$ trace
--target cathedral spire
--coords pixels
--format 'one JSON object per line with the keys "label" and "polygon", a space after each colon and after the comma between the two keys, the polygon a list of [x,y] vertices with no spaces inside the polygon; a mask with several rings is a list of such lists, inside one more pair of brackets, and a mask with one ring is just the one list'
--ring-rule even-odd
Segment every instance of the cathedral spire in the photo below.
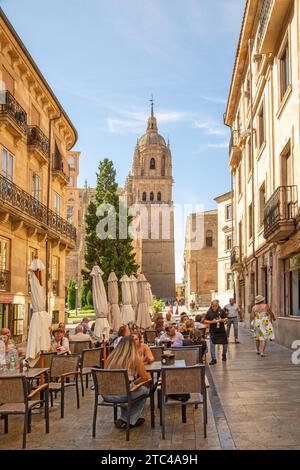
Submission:
{"label": "cathedral spire", "polygon": [[151,105],[151,118],[154,118],[154,100],[153,95],[152,93],[150,101]]}
{"label": "cathedral spire", "polygon": [[151,133],[155,132],[156,133],[158,132],[157,123],[156,119],[154,115],[154,102],[153,95],[152,93],[150,101],[151,105],[151,115],[149,119],[148,120],[147,133]]}

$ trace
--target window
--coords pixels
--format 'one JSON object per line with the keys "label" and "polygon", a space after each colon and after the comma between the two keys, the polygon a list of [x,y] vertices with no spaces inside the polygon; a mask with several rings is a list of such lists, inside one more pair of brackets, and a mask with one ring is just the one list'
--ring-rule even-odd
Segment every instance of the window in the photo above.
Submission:
{"label": "window", "polygon": [[209,229],[206,233],[206,246],[208,247],[212,247],[213,245],[213,232],[210,230]]}
{"label": "window", "polygon": [[12,332],[12,336],[16,337],[17,336],[22,336],[24,331],[24,321],[25,307],[24,305],[20,305],[14,304],[15,305],[10,305],[8,319],[8,327],[11,331]]}
{"label": "window", "polygon": [[150,163],[150,169],[156,169],[156,162],[154,158],[151,158]]}
{"label": "window", "polygon": [[265,142],[265,120],[264,103],[263,103],[258,114],[258,148],[260,149]]}
{"label": "window", "polygon": [[262,226],[264,222],[264,212],[266,200],[265,197],[265,183],[263,183],[259,190],[259,220],[260,226]]}
{"label": "window", "polygon": [[150,201],[153,202],[154,200],[154,194],[152,191],[150,194]]}
{"label": "window", "polygon": [[51,275],[52,279],[52,287],[54,297],[59,295],[59,277],[60,267],[59,258],[55,256],[53,256],[52,259],[52,271]]}
{"label": "window", "polygon": [[225,219],[228,220],[232,219],[232,205],[230,204],[225,206]]}
{"label": "window", "polygon": [[68,158],[68,160],[69,168],[73,170],[76,168],[76,164],[75,157],[72,157],[72,156]]}
{"label": "window", "polygon": [[146,192],[143,192],[143,194],[142,198],[143,202],[146,202],[147,200],[147,196]]}
{"label": "window", "polygon": [[290,57],[288,40],[283,51],[279,60],[279,65],[280,71],[279,69],[280,79],[280,97],[282,100],[284,96],[291,83],[290,66]]}
{"label": "window", "polygon": [[227,273],[226,276],[226,290],[233,290],[233,274],[231,273]]}
{"label": "window", "polygon": [[248,220],[249,234],[249,238],[250,240],[253,236],[253,209],[252,202],[249,206],[248,211]]}
{"label": "window", "polygon": [[158,202],[161,202],[162,198],[161,192],[158,192],[157,198]]}
{"label": "window", "polygon": [[69,178],[69,185],[70,187],[74,187],[74,178],[75,177],[71,176]]}
{"label": "window", "polygon": [[240,196],[242,193],[242,166],[240,163],[238,170],[237,169],[238,173],[238,195]]}
{"label": "window", "polygon": [[231,251],[232,249],[232,235],[228,235],[227,237],[226,235],[225,242],[225,250],[227,251]]}
{"label": "window", "polygon": [[282,185],[285,186],[291,186],[293,183],[293,178],[292,161],[292,157],[291,152],[289,147],[287,151],[283,154],[282,155]]}
{"label": "window", "polygon": [[54,211],[59,215],[60,215],[61,207],[61,199],[59,195],[55,192],[54,195]]}
{"label": "window", "polygon": [[[7,238],[0,237],[0,271],[9,271],[9,265],[10,247],[10,240],[6,239]],[[1,283],[0,285],[0,291],[1,289]]]}
{"label": "window", "polygon": [[248,177],[251,174],[252,170],[252,163],[251,146],[251,139],[249,138],[247,142],[247,150],[248,172]]}
{"label": "window", "polygon": [[13,179],[13,155],[9,153],[6,149],[2,147],[2,175],[7,178],[11,180]]}
{"label": "window", "polygon": [[73,215],[74,210],[74,206],[67,206],[67,218],[70,223],[71,221],[71,219]]}
{"label": "window", "polygon": [[40,179],[39,175],[38,175],[34,173],[32,177],[32,195],[35,199],[39,201],[40,197]]}

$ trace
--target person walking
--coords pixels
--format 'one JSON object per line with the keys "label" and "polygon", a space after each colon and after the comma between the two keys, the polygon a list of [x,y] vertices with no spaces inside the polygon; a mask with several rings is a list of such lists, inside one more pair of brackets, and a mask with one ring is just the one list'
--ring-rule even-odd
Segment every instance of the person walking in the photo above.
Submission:
{"label": "person walking", "polygon": [[240,317],[241,311],[239,306],[235,303],[235,299],[234,298],[230,298],[229,303],[224,308],[225,311],[227,315],[227,336],[229,340],[231,328],[232,324],[233,326],[234,332],[235,344],[239,344],[240,343],[238,339],[238,322]]}
{"label": "person walking", "polygon": [[222,360],[225,362],[227,358],[228,340],[225,327],[226,320],[227,321],[225,312],[220,307],[218,299],[211,302],[211,306],[207,313],[205,317],[204,323],[209,325],[210,333],[210,345],[211,361],[208,365],[213,365],[217,363],[216,357],[215,344],[223,344]]}
{"label": "person walking", "polygon": [[[276,321],[275,316],[270,307],[265,301],[265,299],[262,295],[258,295],[255,299],[255,304],[252,309],[251,315],[251,319],[254,320],[254,336],[256,344],[256,353],[262,357],[266,357],[265,350],[268,342],[275,339],[272,321]],[[260,351],[260,345],[262,349]]]}

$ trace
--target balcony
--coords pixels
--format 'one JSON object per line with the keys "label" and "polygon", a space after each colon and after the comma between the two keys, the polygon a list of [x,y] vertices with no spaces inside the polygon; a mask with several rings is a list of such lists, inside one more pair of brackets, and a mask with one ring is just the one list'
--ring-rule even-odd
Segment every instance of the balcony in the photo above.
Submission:
{"label": "balcony", "polygon": [[[10,215],[14,215],[19,220],[25,221],[25,225],[29,225],[37,226],[54,238],[62,238],[67,239],[67,243],[73,248],[76,241],[76,228],[50,209],[49,209],[35,198],[2,175],[0,175],[0,191],[1,211],[7,211]],[[7,205],[10,209],[6,208]]]}
{"label": "balcony", "polygon": [[8,271],[4,270],[0,270],[0,292],[9,292],[10,290],[10,285],[11,273]]}
{"label": "balcony", "polygon": [[239,246],[237,248],[237,246],[233,248],[231,252],[231,270],[234,271],[241,272],[243,268],[243,266],[241,258],[241,250]]}
{"label": "balcony", "polygon": [[295,220],[298,214],[298,203],[297,186],[282,186],[277,188],[277,189],[266,203],[264,213],[264,238],[270,242],[278,242],[286,240],[296,229],[296,224]]}
{"label": "balcony", "polygon": [[259,48],[257,52],[265,54],[272,53],[274,52],[274,49],[277,45],[278,33],[281,29],[285,18],[290,8],[293,3],[293,0],[263,0],[259,19],[258,34],[258,44]]}
{"label": "balcony", "polygon": [[41,130],[38,126],[29,126],[27,133],[27,140],[29,151],[41,164],[47,163],[49,159],[49,140]]}
{"label": "balcony", "polygon": [[69,175],[66,173],[63,158],[60,154],[56,152],[53,157],[53,164],[52,175],[54,179],[58,179],[61,184],[64,185],[68,185],[69,183]]}
{"label": "balcony", "polygon": [[19,140],[26,136],[27,130],[27,114],[14,97],[9,91],[0,91],[0,123],[5,126],[8,130],[13,136],[17,145]]}
{"label": "balcony", "polygon": [[230,143],[229,146],[229,160],[230,166],[235,167],[237,166],[239,158],[241,154],[241,149],[239,145],[240,141],[240,132],[237,130],[232,130]]}

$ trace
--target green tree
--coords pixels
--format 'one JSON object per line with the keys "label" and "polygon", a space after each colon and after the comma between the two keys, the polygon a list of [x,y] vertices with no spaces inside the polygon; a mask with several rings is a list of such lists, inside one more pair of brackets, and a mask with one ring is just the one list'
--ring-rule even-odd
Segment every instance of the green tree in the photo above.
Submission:
{"label": "green tree", "polygon": [[86,297],[87,305],[87,306],[92,307],[93,307],[93,303],[92,292],[93,291],[89,290]]}
{"label": "green tree", "polygon": [[81,308],[87,306],[87,295],[88,293],[91,289],[91,284],[89,279],[87,279],[83,281],[83,282],[80,293],[80,302]]}
{"label": "green tree", "polygon": [[[99,162],[97,177],[97,181],[95,197],[95,202],[91,202],[88,207],[86,218],[86,256],[85,254],[86,267],[89,271],[92,270],[95,260],[104,272],[103,279],[106,285],[110,271],[114,271],[119,279],[125,274],[129,275],[137,273],[138,266],[135,262],[135,255],[132,245],[132,241],[126,229],[126,236],[120,239],[120,232],[124,234],[124,228],[129,226],[132,221],[132,217],[128,213],[127,209],[124,210],[125,214],[125,222],[120,216],[120,208],[118,190],[118,185],[116,182],[116,172],[112,161],[108,159]],[[97,215],[97,208],[106,204],[109,205],[115,209],[115,233],[111,236],[102,239],[98,236],[97,229],[98,224],[107,220],[107,212],[102,215]],[[108,224],[105,224],[105,232],[108,228]]]}
{"label": "green tree", "polygon": [[70,310],[74,310],[76,307],[76,281],[74,278],[70,278],[68,286],[68,309]]}

